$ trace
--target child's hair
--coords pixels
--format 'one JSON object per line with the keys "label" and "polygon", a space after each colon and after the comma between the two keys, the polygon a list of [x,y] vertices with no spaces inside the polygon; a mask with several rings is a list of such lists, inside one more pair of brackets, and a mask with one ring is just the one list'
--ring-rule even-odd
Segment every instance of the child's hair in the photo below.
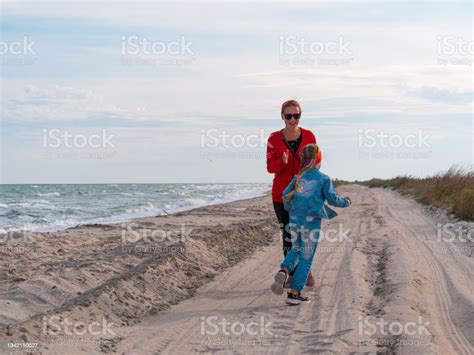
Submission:
{"label": "child's hair", "polygon": [[317,144],[308,144],[301,149],[300,154],[301,163],[300,164],[300,170],[296,177],[295,186],[296,187],[282,197],[286,200],[290,200],[294,194],[294,190],[301,192],[301,187],[299,181],[304,172],[320,164],[322,160],[321,150]]}

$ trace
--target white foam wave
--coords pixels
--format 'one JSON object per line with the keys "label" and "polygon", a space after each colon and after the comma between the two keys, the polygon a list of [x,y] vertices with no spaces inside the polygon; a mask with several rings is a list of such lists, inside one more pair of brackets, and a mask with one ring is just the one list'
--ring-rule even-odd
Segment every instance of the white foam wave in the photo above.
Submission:
{"label": "white foam wave", "polygon": [[62,195],[58,192],[53,192],[43,193],[37,192],[36,195],[42,197],[55,196],[59,196]]}

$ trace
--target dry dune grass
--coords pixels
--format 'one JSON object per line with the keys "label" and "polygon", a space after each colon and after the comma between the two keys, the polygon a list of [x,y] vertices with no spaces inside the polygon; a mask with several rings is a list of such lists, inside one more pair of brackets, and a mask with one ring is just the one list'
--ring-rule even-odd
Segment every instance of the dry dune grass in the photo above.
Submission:
{"label": "dry dune grass", "polygon": [[425,178],[418,178],[411,176],[399,176],[392,179],[383,180],[381,179],[372,179],[364,183],[370,187],[377,187],[392,188],[404,194],[407,194],[412,196],[421,203],[447,209],[449,212],[454,213],[457,217],[468,220],[474,220],[474,171],[462,168],[452,167],[447,171]]}

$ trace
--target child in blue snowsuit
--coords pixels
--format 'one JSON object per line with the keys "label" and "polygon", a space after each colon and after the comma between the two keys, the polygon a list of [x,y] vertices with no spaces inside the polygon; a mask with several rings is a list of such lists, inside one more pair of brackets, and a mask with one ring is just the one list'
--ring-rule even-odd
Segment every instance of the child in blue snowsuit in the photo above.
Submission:
{"label": "child in blue snowsuit", "polygon": [[289,212],[290,218],[290,230],[292,241],[292,248],[281,264],[281,270],[276,274],[274,283],[271,288],[273,292],[279,295],[283,294],[283,286],[286,281],[290,271],[295,271],[291,284],[291,289],[288,293],[287,304],[296,305],[309,299],[301,295],[301,291],[304,287],[311,267],[317,246],[321,227],[321,219],[332,219],[338,214],[323,203],[327,201],[330,205],[338,207],[348,207],[351,203],[350,198],[342,198],[338,196],[330,178],[326,175],[319,171],[321,160],[321,152],[317,144],[308,144],[301,151],[301,166],[300,173],[296,175],[283,192],[283,200],[286,208]]}

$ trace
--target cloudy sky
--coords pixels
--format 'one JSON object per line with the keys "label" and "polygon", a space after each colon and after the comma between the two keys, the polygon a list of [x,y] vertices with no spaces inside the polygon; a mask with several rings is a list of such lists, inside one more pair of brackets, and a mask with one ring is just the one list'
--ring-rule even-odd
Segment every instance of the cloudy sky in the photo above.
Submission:
{"label": "cloudy sky", "polygon": [[323,151],[323,170],[332,177],[351,180],[407,174],[422,176],[444,170],[455,164],[467,167],[473,165],[472,80],[472,2],[364,2],[298,3],[268,2],[262,3],[138,2],[41,2],[7,1],[2,4],[0,51],[1,89],[1,183],[190,182],[270,182],[272,177],[265,168],[265,140],[269,133],[283,127],[278,108],[288,98],[298,98],[303,108],[301,126],[313,130]]}

